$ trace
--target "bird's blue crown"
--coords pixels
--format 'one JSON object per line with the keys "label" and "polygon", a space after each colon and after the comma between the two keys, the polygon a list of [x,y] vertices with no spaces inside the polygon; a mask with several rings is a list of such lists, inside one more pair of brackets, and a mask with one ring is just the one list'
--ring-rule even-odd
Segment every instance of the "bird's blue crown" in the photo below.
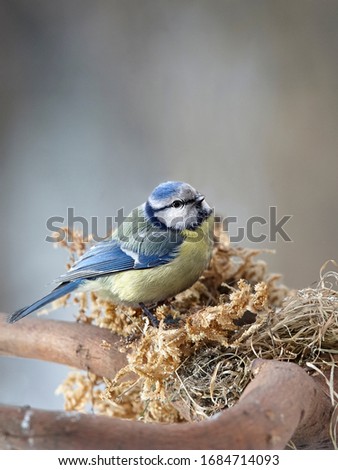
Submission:
{"label": "bird's blue crown", "polygon": [[160,201],[172,196],[179,191],[177,190],[182,187],[185,183],[177,181],[169,181],[160,184],[154,189],[150,196],[151,199],[155,200]]}

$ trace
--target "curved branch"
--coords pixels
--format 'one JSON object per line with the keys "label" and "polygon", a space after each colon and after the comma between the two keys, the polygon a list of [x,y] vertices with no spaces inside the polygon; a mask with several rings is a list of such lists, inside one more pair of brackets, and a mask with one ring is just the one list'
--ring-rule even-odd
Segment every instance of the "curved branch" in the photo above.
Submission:
{"label": "curved branch", "polygon": [[111,378],[126,364],[125,355],[119,351],[120,338],[107,329],[87,324],[29,318],[14,324],[7,324],[5,314],[0,314],[0,355],[5,355],[37,359],[64,364],[81,369],[88,370],[100,376]]}
{"label": "curved branch", "polygon": [[248,386],[237,405],[203,422],[165,425],[161,424],[148,424],[100,416],[36,410],[28,408],[0,407],[0,447],[20,449],[283,449],[292,437],[297,446],[305,448],[330,448],[329,423],[332,410],[330,400],[314,380],[296,364],[257,360],[253,366],[254,379]]}

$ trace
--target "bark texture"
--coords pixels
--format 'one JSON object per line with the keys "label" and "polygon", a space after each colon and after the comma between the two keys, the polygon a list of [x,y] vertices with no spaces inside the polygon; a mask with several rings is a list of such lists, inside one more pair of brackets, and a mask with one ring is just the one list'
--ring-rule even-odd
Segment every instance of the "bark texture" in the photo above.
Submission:
{"label": "bark texture", "polygon": [[[149,424],[86,414],[48,411],[22,407],[0,406],[0,449],[283,449],[291,439],[296,447],[316,449],[332,448],[331,430],[333,409],[327,386],[311,377],[300,367],[292,363],[256,359],[252,367],[253,379],[247,387],[237,405],[203,422],[180,424]],[[101,376],[112,377],[118,369],[126,363],[125,357],[118,349],[119,338],[108,331],[94,326],[49,320],[29,319],[14,325],[6,324],[4,315],[0,320],[0,353],[14,356],[34,358],[66,364],[91,371]],[[103,342],[110,344],[110,349],[102,346]]]}

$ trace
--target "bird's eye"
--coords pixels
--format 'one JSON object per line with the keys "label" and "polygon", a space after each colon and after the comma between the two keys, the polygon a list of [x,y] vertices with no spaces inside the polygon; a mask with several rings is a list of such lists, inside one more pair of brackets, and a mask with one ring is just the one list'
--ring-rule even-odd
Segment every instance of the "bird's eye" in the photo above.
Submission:
{"label": "bird's eye", "polygon": [[177,209],[183,207],[184,203],[182,200],[175,200],[171,205],[172,207]]}

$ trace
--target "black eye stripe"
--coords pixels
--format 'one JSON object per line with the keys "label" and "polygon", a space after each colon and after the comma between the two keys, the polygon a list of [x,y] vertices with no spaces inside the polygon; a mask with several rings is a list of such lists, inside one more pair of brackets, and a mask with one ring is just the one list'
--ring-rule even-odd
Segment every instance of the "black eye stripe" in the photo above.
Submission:
{"label": "black eye stripe", "polygon": [[[158,208],[152,208],[153,212],[157,212],[170,208],[172,208],[172,203],[165,206]],[[185,200],[183,201],[185,205],[188,204],[192,204],[196,202],[196,199],[188,199],[190,200]]]}

